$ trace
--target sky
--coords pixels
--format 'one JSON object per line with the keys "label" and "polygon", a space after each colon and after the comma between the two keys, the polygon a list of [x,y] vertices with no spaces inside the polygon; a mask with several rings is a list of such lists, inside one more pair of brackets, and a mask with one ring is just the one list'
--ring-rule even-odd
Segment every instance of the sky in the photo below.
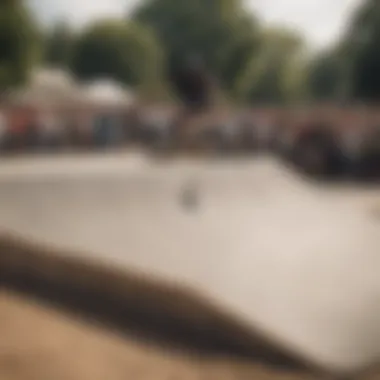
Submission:
{"label": "sky", "polygon": [[[332,43],[338,39],[353,10],[364,0],[245,0],[248,9],[256,12],[266,24],[283,24],[299,30],[303,33],[312,45],[316,47],[323,47]],[[29,4],[43,23],[49,24],[55,20],[65,18],[75,27],[80,27],[99,17],[121,17],[142,0],[28,0]]]}

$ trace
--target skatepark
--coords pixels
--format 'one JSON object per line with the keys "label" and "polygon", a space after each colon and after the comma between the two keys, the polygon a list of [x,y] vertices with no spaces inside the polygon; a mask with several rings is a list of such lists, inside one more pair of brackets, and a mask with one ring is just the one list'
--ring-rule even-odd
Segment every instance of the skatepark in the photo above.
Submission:
{"label": "skatepark", "polygon": [[[161,308],[160,318],[181,322],[181,326],[198,325],[189,334],[206,335],[210,346],[224,347],[223,353],[242,355],[248,362],[258,348],[267,361],[289,363],[293,360],[308,368],[336,375],[357,374],[375,365],[380,358],[380,309],[376,301],[379,297],[380,193],[377,188],[360,188],[347,185],[323,185],[306,181],[272,157],[229,159],[207,159],[187,158],[161,161],[138,152],[75,156],[35,157],[4,160],[0,165],[0,209],[1,247],[0,276],[6,288],[52,301],[65,303],[53,290],[49,295],[41,290],[41,284],[68,284],[72,283],[77,292],[80,287],[91,289],[88,299],[105,290],[101,297],[127,297],[129,306],[122,316],[128,319],[134,302],[149,313]],[[101,277],[101,266],[133,273],[153,284],[134,287],[117,276]],[[73,264],[53,262],[55,249],[59,256],[81,260],[81,271]],[[45,257],[29,252],[28,243],[52,252]],[[98,264],[98,269],[85,269],[87,260]],[[37,287],[37,277],[45,279]]]}

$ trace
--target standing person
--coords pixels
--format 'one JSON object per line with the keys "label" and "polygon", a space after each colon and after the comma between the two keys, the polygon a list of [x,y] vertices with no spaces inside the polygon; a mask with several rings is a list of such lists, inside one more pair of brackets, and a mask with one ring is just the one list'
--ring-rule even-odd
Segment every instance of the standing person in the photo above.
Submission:
{"label": "standing person", "polygon": [[4,110],[0,108],[0,151],[3,151],[5,147],[6,143],[7,132],[7,128],[8,128],[6,115]]}
{"label": "standing person", "polygon": [[77,142],[80,147],[85,148],[92,148],[94,144],[94,127],[96,116],[95,109],[90,108],[79,111],[77,120],[76,121],[76,129],[75,127],[77,138]]}
{"label": "standing person", "polygon": [[7,143],[9,144],[8,148],[13,151],[20,151],[23,147],[24,140],[27,127],[30,121],[30,110],[26,107],[12,107],[9,114],[8,125],[8,139]]}
{"label": "standing person", "polygon": [[39,129],[40,146],[44,148],[50,148],[52,144],[52,131],[54,122],[52,114],[50,109],[44,107],[40,109],[38,121]]}

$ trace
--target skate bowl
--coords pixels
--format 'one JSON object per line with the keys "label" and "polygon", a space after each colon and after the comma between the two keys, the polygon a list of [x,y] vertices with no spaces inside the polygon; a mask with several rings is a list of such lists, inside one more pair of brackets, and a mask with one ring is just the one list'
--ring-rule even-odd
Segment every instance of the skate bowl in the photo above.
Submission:
{"label": "skate bowl", "polygon": [[[349,203],[338,202],[299,179],[273,161],[242,162],[197,161],[146,165],[138,170],[114,169],[107,171],[106,164],[101,169],[73,176],[77,166],[48,172],[25,166],[17,172],[3,170],[0,176],[0,280],[2,285],[37,296],[100,320],[124,328],[128,321],[134,330],[143,323],[157,334],[186,341],[186,345],[263,360],[276,365],[305,367],[333,375],[355,375],[376,366],[380,358],[380,249],[379,226]],[[192,207],[183,200],[184,189],[191,185],[194,190]]]}

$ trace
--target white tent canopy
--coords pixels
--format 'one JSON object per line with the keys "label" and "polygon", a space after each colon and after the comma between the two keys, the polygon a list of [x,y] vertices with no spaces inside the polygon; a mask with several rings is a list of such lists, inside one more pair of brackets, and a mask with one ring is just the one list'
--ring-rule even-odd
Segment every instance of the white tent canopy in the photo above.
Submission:
{"label": "white tent canopy", "polygon": [[31,83],[31,87],[37,87],[47,89],[55,89],[68,90],[72,89],[75,85],[73,78],[66,72],[58,69],[40,69],[42,70],[37,70],[33,73]]}
{"label": "white tent canopy", "polygon": [[111,79],[105,79],[97,80],[83,86],[79,85],[71,75],[65,71],[57,69],[45,68],[38,68],[32,74],[28,87],[15,91],[11,96],[11,100],[18,104],[24,104],[36,106],[71,105],[109,106],[113,107],[128,106],[133,103],[134,97],[130,91]]}
{"label": "white tent canopy", "polygon": [[134,102],[135,98],[131,92],[116,82],[112,80],[106,79],[101,79],[93,82],[83,87],[82,92],[82,99],[85,103],[93,105],[108,106],[126,106],[130,105]]}
{"label": "white tent canopy", "polygon": [[36,69],[32,74],[30,82],[28,86],[13,93],[10,99],[19,104],[24,104],[40,106],[59,105],[75,104],[78,100],[80,95],[80,92],[74,80],[67,72],[57,69],[43,68],[45,69]]}

